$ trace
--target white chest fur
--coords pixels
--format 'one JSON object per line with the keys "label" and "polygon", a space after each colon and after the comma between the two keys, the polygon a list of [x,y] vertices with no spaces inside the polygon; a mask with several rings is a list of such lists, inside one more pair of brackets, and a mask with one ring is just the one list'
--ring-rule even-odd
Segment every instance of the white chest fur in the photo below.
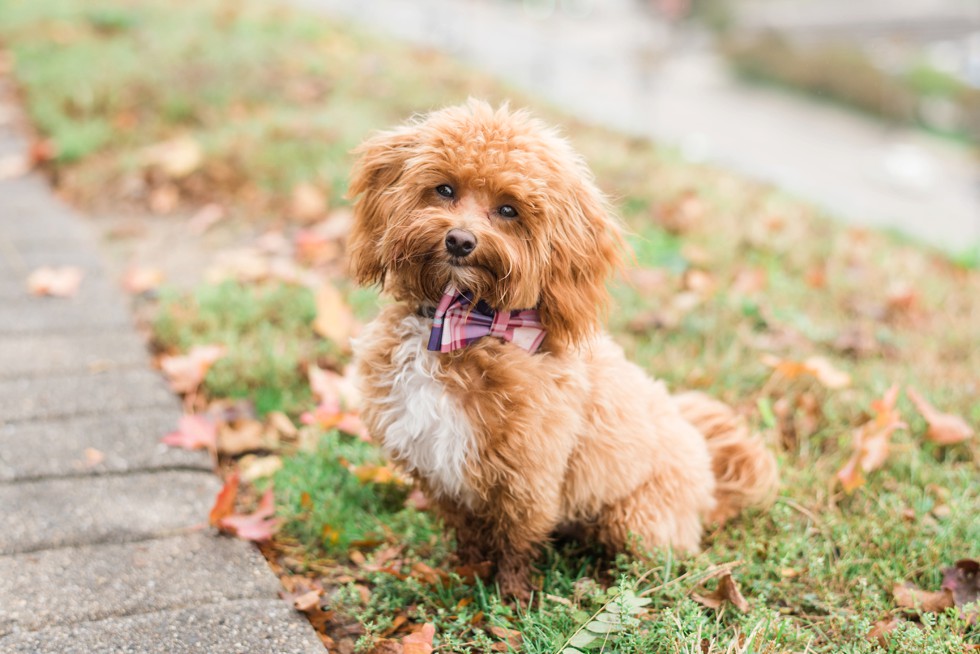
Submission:
{"label": "white chest fur", "polygon": [[435,375],[439,366],[437,354],[426,349],[431,320],[410,314],[396,329],[401,342],[392,354],[393,375],[379,381],[388,391],[376,407],[383,436],[384,447],[388,455],[403,462],[411,473],[425,478],[436,492],[469,503],[471,492],[466,483],[464,471],[467,460],[476,456],[473,431],[466,415],[454,396],[449,395]]}

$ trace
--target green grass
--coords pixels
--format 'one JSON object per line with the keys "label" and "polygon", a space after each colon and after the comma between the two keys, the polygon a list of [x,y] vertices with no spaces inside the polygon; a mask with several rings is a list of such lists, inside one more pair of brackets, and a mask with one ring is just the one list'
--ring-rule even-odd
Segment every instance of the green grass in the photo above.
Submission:
{"label": "green grass", "polygon": [[[551,653],[614,594],[613,585],[649,592],[653,603],[605,652],[962,652],[980,633],[949,614],[906,623],[884,650],[864,637],[872,623],[897,613],[890,588],[903,580],[937,590],[943,566],[980,553],[978,440],[945,449],[924,442],[925,425],[904,398],[898,403],[910,429],[896,433],[889,462],[850,497],[833,485],[833,476],[850,455],[852,429],[866,420],[870,403],[893,383],[916,386],[938,406],[979,425],[980,277],[975,250],[955,260],[889,235],[845,228],[791,197],[733,175],[687,163],[654,145],[584,125],[430,52],[372,38],[351,28],[258,3],[203,2],[177,6],[158,0],[7,0],[0,9],[0,39],[15,54],[15,71],[33,122],[61,151],[50,170],[63,193],[85,206],[114,209],[143,201],[160,185],[176,185],[186,206],[221,201],[242,224],[277,224],[289,234],[288,196],[295,183],[314,183],[340,206],[350,164],[348,150],[370,130],[395,124],[411,114],[473,95],[531,105],[547,119],[564,125],[629,224],[636,268],[657,272],[614,281],[609,326],[630,357],[675,388],[699,388],[733,403],[777,450],[784,483],[772,511],[747,514],[707,536],[703,553],[680,561],[661,551],[648,560],[607,560],[576,543],[557,543],[545,549],[535,575],[541,592],[527,611],[504,605],[491,585],[463,582],[451,569],[452,538],[434,515],[404,507],[405,487],[360,481],[353,470],[382,462],[376,447],[329,432],[315,451],[289,453],[274,480],[279,512],[286,522],[276,546],[289,572],[321,578],[339,622],[352,627],[363,653],[402,616],[412,623],[435,622],[439,652],[488,651],[494,626],[518,629],[527,654]],[[225,343],[230,352],[211,369],[204,383],[206,396],[249,398],[261,413],[282,409],[294,417],[313,405],[305,374],[308,363],[339,369],[348,355],[313,333],[314,297],[308,289],[275,281],[254,285],[228,282],[162,296],[152,326],[157,347],[182,352],[196,344]],[[187,179],[163,180],[140,163],[142,148],[180,134],[190,135],[204,147],[204,162]],[[764,354],[798,360],[818,354],[852,375],[851,388],[833,392],[805,380],[771,382]],[[745,561],[733,572],[752,610],[707,610],[688,597],[702,575],[733,559]],[[378,294],[335,280],[361,322],[377,311]],[[404,548],[393,571],[372,570],[371,561],[393,547]],[[418,563],[446,572],[445,583],[430,584]]]}
{"label": "green grass", "polygon": [[341,354],[330,342],[311,338],[310,326],[316,315],[313,295],[308,288],[284,284],[246,285],[229,281],[216,285],[204,285],[192,294],[169,292],[163,294],[153,325],[155,344],[163,351],[184,352],[196,345],[220,344],[227,347],[227,354],[218,360],[209,371],[204,381],[204,390],[212,397],[247,398],[253,401],[258,412],[263,415],[272,411],[283,411],[294,416],[314,405],[307,380],[307,365],[320,361],[336,361]]}

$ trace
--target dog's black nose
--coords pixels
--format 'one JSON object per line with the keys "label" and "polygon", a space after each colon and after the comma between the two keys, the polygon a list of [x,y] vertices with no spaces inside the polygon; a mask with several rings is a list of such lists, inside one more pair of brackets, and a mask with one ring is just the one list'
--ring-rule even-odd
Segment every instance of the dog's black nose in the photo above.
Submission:
{"label": "dog's black nose", "polygon": [[460,229],[451,229],[448,233],[445,239],[446,250],[455,257],[466,257],[476,248],[476,238],[471,232]]}

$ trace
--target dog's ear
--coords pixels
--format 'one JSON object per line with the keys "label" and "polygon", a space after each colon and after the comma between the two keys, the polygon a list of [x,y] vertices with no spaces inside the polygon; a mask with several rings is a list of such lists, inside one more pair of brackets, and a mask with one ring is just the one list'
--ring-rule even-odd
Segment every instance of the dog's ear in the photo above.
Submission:
{"label": "dog's ear", "polygon": [[383,132],[368,139],[353,151],[357,157],[353,169],[347,197],[353,200],[354,219],[347,243],[348,260],[351,274],[358,283],[368,285],[383,282],[387,266],[381,256],[381,241],[393,207],[391,188],[401,177],[406,160],[410,157],[417,142],[417,129],[411,125]]}
{"label": "dog's ear", "polygon": [[609,298],[606,282],[611,273],[621,265],[624,242],[620,225],[603,196],[592,181],[591,175],[583,164],[578,164],[579,173],[569,192],[551,202],[553,232],[549,263],[542,287],[538,313],[547,331],[547,340],[554,346],[563,347],[588,337],[597,330]]}

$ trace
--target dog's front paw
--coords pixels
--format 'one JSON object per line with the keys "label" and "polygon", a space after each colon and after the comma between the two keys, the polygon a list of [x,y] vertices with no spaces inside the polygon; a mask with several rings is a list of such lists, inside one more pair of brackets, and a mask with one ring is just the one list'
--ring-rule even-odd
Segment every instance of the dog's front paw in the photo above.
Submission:
{"label": "dog's front paw", "polygon": [[513,602],[525,605],[529,604],[533,588],[530,581],[530,570],[528,566],[522,566],[515,568],[510,568],[503,566],[498,572],[496,577],[500,592],[502,597]]}

